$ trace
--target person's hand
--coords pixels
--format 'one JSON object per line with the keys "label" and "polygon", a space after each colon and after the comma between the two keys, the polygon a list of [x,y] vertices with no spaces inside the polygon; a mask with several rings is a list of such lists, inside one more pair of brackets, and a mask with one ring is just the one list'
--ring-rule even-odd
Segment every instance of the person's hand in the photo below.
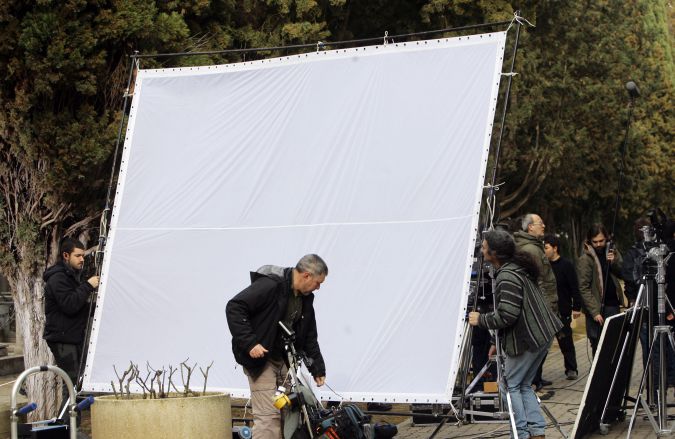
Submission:
{"label": "person's hand", "polygon": [[580,317],[582,313],[580,312],[582,311],[572,311],[572,315],[573,319],[576,319]]}
{"label": "person's hand", "polygon": [[492,344],[489,349],[488,356],[491,357],[495,355],[496,355],[496,345]]}
{"label": "person's hand", "polygon": [[318,387],[320,387],[324,385],[325,383],[325,376],[321,376],[317,377],[314,377],[315,382]]}
{"label": "person's hand", "polygon": [[251,358],[262,358],[268,351],[268,350],[264,348],[261,344],[257,344],[250,350],[249,354]]}
{"label": "person's hand", "polygon": [[94,288],[96,288],[99,286],[99,282],[100,280],[99,276],[94,276],[90,278],[86,281]]}
{"label": "person's hand", "polygon": [[601,325],[605,324],[604,323],[604,319],[602,315],[599,314],[594,317],[594,320]]}
{"label": "person's hand", "polygon": [[479,319],[480,313],[476,312],[470,312],[469,315],[469,324],[473,326],[477,326],[479,322]]}
{"label": "person's hand", "polygon": [[615,258],[614,251],[615,250],[612,249],[608,250],[607,255],[606,257],[608,262],[612,263],[613,262]]}

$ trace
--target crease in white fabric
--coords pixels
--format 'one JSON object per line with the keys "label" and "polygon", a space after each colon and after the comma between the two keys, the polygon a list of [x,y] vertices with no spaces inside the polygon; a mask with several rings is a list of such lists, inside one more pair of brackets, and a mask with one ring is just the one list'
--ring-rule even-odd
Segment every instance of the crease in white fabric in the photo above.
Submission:
{"label": "crease in white fabric", "polygon": [[117,230],[136,231],[188,231],[193,230],[197,231],[202,230],[245,230],[268,229],[302,228],[323,227],[345,226],[403,224],[410,224],[433,223],[454,221],[469,218],[474,214],[460,216],[434,219],[394,221],[351,222],[333,222],[310,224],[275,225],[255,226],[223,227],[117,227]]}

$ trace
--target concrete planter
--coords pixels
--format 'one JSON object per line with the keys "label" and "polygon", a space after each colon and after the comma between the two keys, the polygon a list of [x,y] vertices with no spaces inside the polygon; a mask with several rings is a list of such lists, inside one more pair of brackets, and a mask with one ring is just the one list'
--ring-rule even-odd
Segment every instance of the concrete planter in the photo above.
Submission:
{"label": "concrete planter", "polygon": [[208,395],[187,398],[175,397],[160,399],[117,399],[113,396],[97,397],[91,408],[92,439],[157,439],[178,438],[182,439],[231,438],[231,407],[229,394],[206,394]]}

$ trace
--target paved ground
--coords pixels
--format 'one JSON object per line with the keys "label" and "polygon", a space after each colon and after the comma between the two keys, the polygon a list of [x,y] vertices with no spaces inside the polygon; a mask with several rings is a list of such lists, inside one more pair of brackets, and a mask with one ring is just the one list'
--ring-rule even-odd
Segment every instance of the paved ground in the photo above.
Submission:
{"label": "paved ground", "polygon": [[[555,343],[548,356],[544,368],[544,377],[554,382],[549,389],[555,391],[555,395],[550,399],[543,402],[556,419],[560,423],[565,434],[570,435],[590,369],[590,346],[586,350],[587,342],[586,338],[582,337],[575,342],[580,378],[575,381],[566,381],[564,374],[563,360],[559,349]],[[464,425],[445,424],[435,437],[439,439],[452,438],[485,438],[508,437],[509,433],[509,426],[505,423],[476,423]],[[409,439],[427,439],[439,424],[427,425],[411,425],[410,419],[398,424],[399,430],[399,437]],[[656,434],[648,421],[639,416],[634,427],[631,437],[636,439],[655,438]],[[608,435],[604,436],[597,433],[586,437],[593,438],[623,438],[627,436],[628,430],[628,419],[626,421],[612,425]],[[634,363],[631,395],[635,396],[642,371],[642,360],[636,357]],[[546,433],[546,438],[564,438],[549,422]],[[674,399],[672,391],[669,395],[670,399]],[[630,418],[631,411],[626,417]]]}

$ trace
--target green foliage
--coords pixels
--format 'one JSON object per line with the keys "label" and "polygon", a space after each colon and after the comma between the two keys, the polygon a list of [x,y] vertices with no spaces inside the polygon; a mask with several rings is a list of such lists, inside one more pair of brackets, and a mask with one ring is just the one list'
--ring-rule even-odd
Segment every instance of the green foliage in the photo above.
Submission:
{"label": "green foliage", "polygon": [[[0,185],[8,194],[0,205],[0,259],[18,261],[16,230],[34,229],[20,236],[44,243],[35,247],[37,253],[44,252],[48,238],[102,207],[119,121],[119,109],[129,67],[129,55],[136,49],[142,54],[277,46],[376,37],[443,28],[510,19],[516,9],[537,26],[522,31],[503,145],[500,163],[500,181],[507,182],[500,195],[503,212],[513,216],[532,209],[542,213],[550,225],[563,232],[599,219],[610,223],[617,185],[621,141],[627,115],[627,100],[623,85],[630,78],[639,83],[645,96],[637,102],[627,150],[620,225],[623,231],[638,213],[656,204],[673,213],[674,199],[665,188],[673,185],[673,43],[666,0],[629,0],[620,7],[607,0],[593,2],[538,0],[160,0],[84,0],[27,2],[7,0],[0,4],[0,148],[4,158],[0,173]],[[292,53],[279,51],[149,59],[141,59],[142,68],[219,63]],[[504,58],[509,59],[513,38]]]}
{"label": "green foliage", "polygon": [[[628,97],[623,84],[633,78],[640,86],[643,96],[636,101],[628,144],[617,226],[617,238],[627,246],[632,238],[630,231],[633,220],[650,207],[659,206],[675,215],[675,198],[671,196],[673,176],[673,80],[672,35],[669,30],[666,1],[632,0],[619,8],[612,2],[554,2],[536,2],[532,11],[537,27],[524,33],[516,69],[521,74],[514,86],[512,104],[507,124],[511,128],[505,142],[501,178],[507,182],[506,191],[511,193],[527,176],[528,164],[538,159],[543,163],[537,172],[543,180],[535,192],[524,193],[517,199],[526,201],[523,205],[506,213],[514,215],[528,211],[538,211],[544,216],[551,230],[570,234],[583,232],[591,222],[601,221],[611,227],[619,178],[621,151],[628,114]],[[502,207],[514,207],[515,200]]]}

